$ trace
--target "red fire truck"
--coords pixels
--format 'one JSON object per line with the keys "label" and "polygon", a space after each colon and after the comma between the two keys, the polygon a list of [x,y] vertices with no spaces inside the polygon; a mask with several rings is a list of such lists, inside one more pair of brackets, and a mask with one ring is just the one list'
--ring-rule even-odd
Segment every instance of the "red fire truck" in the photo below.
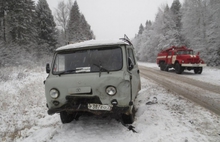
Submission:
{"label": "red fire truck", "polygon": [[170,67],[171,68],[174,68],[176,73],[179,74],[180,74],[186,69],[190,71],[190,70],[194,70],[194,73],[197,74],[201,74],[204,66],[206,66],[206,65],[203,60],[199,57],[199,53],[198,52],[195,56],[193,49],[189,49],[184,46],[180,47],[173,46],[160,52],[157,57],[157,63],[161,70],[164,71],[168,71]]}

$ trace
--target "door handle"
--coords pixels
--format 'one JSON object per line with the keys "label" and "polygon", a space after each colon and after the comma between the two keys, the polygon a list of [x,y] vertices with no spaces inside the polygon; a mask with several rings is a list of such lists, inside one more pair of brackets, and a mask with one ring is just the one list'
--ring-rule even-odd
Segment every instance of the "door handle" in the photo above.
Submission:
{"label": "door handle", "polygon": [[140,72],[138,69],[137,71],[138,75]]}

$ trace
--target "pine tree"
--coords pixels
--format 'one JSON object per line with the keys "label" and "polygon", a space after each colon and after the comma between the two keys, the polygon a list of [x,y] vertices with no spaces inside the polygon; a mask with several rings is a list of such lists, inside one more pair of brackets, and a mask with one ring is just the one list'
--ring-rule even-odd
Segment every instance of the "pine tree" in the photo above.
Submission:
{"label": "pine tree", "polygon": [[36,23],[38,36],[38,44],[43,45],[41,44],[46,44],[51,47],[55,47],[57,43],[56,36],[57,35],[56,30],[56,25],[53,18],[51,11],[46,0],[39,0],[36,7],[37,21]]}
{"label": "pine tree", "polygon": [[90,26],[85,19],[84,15],[80,13],[78,5],[76,1],[75,1],[70,12],[70,18],[68,24],[68,35],[69,41],[73,43],[86,40],[93,39],[96,37],[94,35],[90,28]]}
{"label": "pine tree", "polygon": [[82,33],[82,38],[83,40],[87,40],[94,39],[93,30],[92,32],[89,24],[88,24],[83,14],[81,14],[81,20],[80,18],[81,23],[80,21],[81,24],[80,25]]}
{"label": "pine tree", "polygon": [[35,12],[34,14],[35,9],[34,2],[31,0],[11,0],[9,1],[4,1],[3,6],[4,4],[4,7],[3,12],[1,7],[2,15],[3,16],[4,15],[3,19],[2,23],[3,21],[3,33],[4,41],[10,42],[9,41],[15,42],[21,44],[26,44],[34,40],[35,32],[34,22],[33,22],[35,18]]}
{"label": "pine tree", "polygon": [[144,29],[144,28],[142,24],[140,24],[139,28],[138,35],[141,35],[143,33]]}
{"label": "pine tree", "polygon": [[60,2],[59,1],[57,9],[55,11],[55,19],[58,27],[59,26],[61,27],[63,32],[62,31],[62,36],[58,38],[60,39],[61,38],[63,39],[59,42],[62,46],[62,44],[66,44],[68,41],[67,28],[69,17],[69,15],[71,8],[68,7],[72,6],[72,2],[71,4],[72,1],[68,0],[70,1],[66,4],[64,1],[64,0]]}
{"label": "pine tree", "polygon": [[5,41],[6,40],[5,37],[5,1],[4,0],[0,0],[0,41]]}
{"label": "pine tree", "polygon": [[173,19],[176,24],[176,27],[180,32],[181,28],[181,11],[180,13],[181,6],[181,2],[180,4],[179,0],[174,0],[172,4],[170,9],[171,9]]}
{"label": "pine tree", "polygon": [[80,21],[80,14],[78,5],[76,1],[75,1],[70,12],[70,16],[69,16],[70,18],[68,24],[68,35],[69,41],[73,42],[77,42],[81,40],[81,37],[79,29],[80,29],[79,23]]}
{"label": "pine tree", "polygon": [[207,6],[207,11],[208,19],[206,28],[207,40],[208,41],[206,51],[208,52],[204,54],[208,60],[207,64],[214,66],[220,66],[220,30],[220,25],[219,27],[220,19],[220,1],[218,0],[211,0]]}
{"label": "pine tree", "polygon": [[174,0],[172,4],[170,9],[171,11],[171,15],[172,19],[175,23],[175,28],[177,31],[175,39],[176,37],[176,41],[178,41],[178,45],[183,45],[187,44],[185,42],[185,40],[182,34],[181,35],[182,25],[181,21],[182,17],[181,8],[181,2],[180,4],[179,0]]}
{"label": "pine tree", "polygon": [[158,45],[155,47],[159,50],[164,49],[173,45],[174,45],[178,46],[180,42],[179,41],[176,37],[178,34],[178,32],[176,28],[176,25],[172,18],[171,14],[170,10],[171,11],[168,5],[167,4],[163,11],[158,12],[160,13],[158,17],[155,20],[154,29],[157,34],[158,37],[154,37],[159,40]]}
{"label": "pine tree", "polygon": [[188,1],[190,0],[186,1],[185,1],[183,9],[184,13],[183,12],[182,23],[182,32],[186,39],[189,44],[188,47],[189,47],[197,51],[200,51],[207,47],[207,35],[206,31],[208,18],[207,18],[206,14],[208,13],[206,5],[202,5],[205,4],[201,1],[195,0]]}
{"label": "pine tree", "polygon": [[147,29],[152,26],[152,22],[149,20],[147,20],[145,24],[145,29]]}

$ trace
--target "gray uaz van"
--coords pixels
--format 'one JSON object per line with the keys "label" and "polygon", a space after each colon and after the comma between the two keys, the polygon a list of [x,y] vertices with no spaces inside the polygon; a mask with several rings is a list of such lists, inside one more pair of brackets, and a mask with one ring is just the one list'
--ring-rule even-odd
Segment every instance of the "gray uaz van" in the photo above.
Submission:
{"label": "gray uaz van", "polygon": [[131,124],[134,120],[134,105],[133,103],[140,89],[140,79],[138,66],[134,54],[134,49],[131,43],[128,39],[123,38],[118,40],[102,41],[92,40],[64,46],[56,49],[51,66],[47,63],[46,67],[46,71],[49,75],[45,81],[45,93],[47,102],[48,112],[49,116],[55,113],[60,113],[60,116],[62,123],[68,123],[75,119],[77,120],[80,116],[86,113],[100,115],[109,115],[121,121],[125,124]]}

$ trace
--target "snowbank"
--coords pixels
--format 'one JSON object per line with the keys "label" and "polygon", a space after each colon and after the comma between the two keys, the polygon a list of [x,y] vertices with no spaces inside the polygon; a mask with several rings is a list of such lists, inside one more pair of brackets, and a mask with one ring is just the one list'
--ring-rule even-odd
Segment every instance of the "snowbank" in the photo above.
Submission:
{"label": "snowbank", "polygon": [[23,67],[11,67],[7,68],[1,69],[0,76],[0,105],[1,109],[0,116],[1,119],[0,124],[0,141],[8,141],[14,138],[18,135],[20,131],[26,128],[30,128],[35,124],[38,119],[43,117],[46,115],[45,112],[46,109],[45,104],[44,88],[43,81],[46,77],[41,68],[37,68],[33,70],[30,70]]}

